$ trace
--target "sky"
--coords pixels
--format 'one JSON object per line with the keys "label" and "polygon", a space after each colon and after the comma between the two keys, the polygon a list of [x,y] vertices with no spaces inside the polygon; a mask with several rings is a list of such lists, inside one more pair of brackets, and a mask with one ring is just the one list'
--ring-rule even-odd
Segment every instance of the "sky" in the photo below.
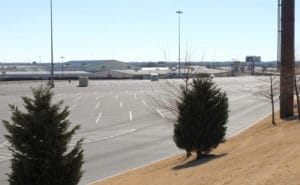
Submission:
{"label": "sky", "polygon": [[[61,62],[61,56],[65,57],[64,61],[76,60],[114,59],[126,62],[135,61],[178,61],[178,15],[176,11],[180,9],[184,12],[181,16],[181,60],[200,61],[226,61],[237,60],[244,61],[247,55],[256,55],[261,56],[263,61],[276,60],[277,36],[277,0],[139,0],[53,0],[54,56],[55,62]],[[50,0],[0,0],[0,62],[31,62],[35,61],[44,63],[50,61]],[[300,20],[298,22],[300,3],[296,0],[296,58],[300,57],[300,43],[299,36]]]}

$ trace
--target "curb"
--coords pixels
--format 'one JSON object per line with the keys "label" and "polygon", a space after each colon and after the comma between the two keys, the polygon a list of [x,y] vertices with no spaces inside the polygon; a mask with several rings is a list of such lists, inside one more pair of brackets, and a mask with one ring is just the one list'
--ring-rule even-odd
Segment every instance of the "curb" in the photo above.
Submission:
{"label": "curb", "polygon": [[[87,184],[85,185],[92,185],[99,182],[112,178],[116,176],[117,176],[133,171],[140,169],[153,164],[169,159],[177,156],[183,153],[184,152],[182,152],[159,160],[157,160],[147,164],[124,171],[111,176],[100,179]],[[232,135],[228,137],[228,139],[232,137],[236,136],[248,129],[255,125],[259,122],[265,119],[271,115],[269,114],[255,121],[251,124],[237,132]],[[276,109],[275,112],[277,111]]]}
{"label": "curb", "polygon": [[92,185],[99,182],[112,178],[116,176],[117,176],[133,171],[140,169],[153,164],[166,160],[170,158],[175,157],[181,154],[182,154],[182,152],[168,157],[162,158],[164,159],[157,160],[147,164],[143,165],[139,167],[137,167],[121,172],[111,176],[100,179],[87,184],[85,185]]}

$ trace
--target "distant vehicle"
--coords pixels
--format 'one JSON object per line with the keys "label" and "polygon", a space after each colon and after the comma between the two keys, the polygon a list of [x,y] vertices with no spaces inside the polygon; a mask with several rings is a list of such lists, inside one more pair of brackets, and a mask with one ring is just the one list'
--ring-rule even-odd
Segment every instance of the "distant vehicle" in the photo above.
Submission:
{"label": "distant vehicle", "polygon": [[80,76],[79,79],[79,86],[77,87],[88,87],[88,76]]}
{"label": "distant vehicle", "polygon": [[151,74],[151,78],[150,76],[151,81],[158,81],[159,79],[159,78],[158,74]]}

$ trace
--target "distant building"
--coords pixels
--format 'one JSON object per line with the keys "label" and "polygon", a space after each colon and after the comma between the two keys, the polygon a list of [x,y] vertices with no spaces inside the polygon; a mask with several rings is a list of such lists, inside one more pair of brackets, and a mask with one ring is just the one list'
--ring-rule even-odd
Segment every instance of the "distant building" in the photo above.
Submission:
{"label": "distant building", "polygon": [[252,63],[255,62],[253,63],[260,62],[261,62],[261,56],[246,56],[246,62],[248,63]]}
{"label": "distant building", "polygon": [[[68,70],[79,70],[91,72],[107,71],[114,70],[128,70],[133,69],[131,70],[136,70],[141,69],[137,66],[133,65],[129,63],[122,62],[115,60],[77,60],[75,61],[71,61],[64,63],[64,68]],[[62,67],[57,66],[58,70]]]}
{"label": "distant building", "polygon": [[[7,72],[1,72],[0,75],[0,80],[45,80],[50,79],[51,75],[52,74],[48,71],[9,71]],[[66,78],[71,79],[77,79],[81,76],[87,76],[91,75],[90,73],[83,71],[63,71],[65,72],[58,71],[54,71],[53,77],[56,79]]]}

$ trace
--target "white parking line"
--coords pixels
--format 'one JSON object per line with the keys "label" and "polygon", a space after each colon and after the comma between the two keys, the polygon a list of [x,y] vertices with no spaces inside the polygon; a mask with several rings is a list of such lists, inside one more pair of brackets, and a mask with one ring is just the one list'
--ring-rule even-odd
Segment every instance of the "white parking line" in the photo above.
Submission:
{"label": "white parking line", "polygon": [[101,102],[98,102],[95,107],[94,109],[97,109],[99,107],[100,103]]}
{"label": "white parking line", "polygon": [[120,105],[121,109],[123,106],[123,102],[121,100]]}
{"label": "white parking line", "polygon": [[1,158],[11,157],[11,154],[8,149],[7,150],[0,152],[0,158],[3,157]]}
{"label": "white parking line", "polygon": [[145,106],[147,106],[147,104],[144,100],[142,101]]}
{"label": "white parking line", "polygon": [[5,142],[0,145],[0,149],[2,147],[8,143],[8,141]]}
{"label": "white parking line", "polygon": [[102,115],[102,112],[100,112],[96,120],[96,125],[98,123]]}
{"label": "white parking line", "polygon": [[75,100],[74,98],[74,102],[75,102],[79,101],[82,97],[83,96],[78,96]]}
{"label": "white parking line", "polygon": [[[8,160],[12,157],[10,156],[0,156],[0,161],[1,159]],[[6,153],[5,153],[5,155],[11,155]]]}
{"label": "white parking line", "polygon": [[56,96],[57,98],[52,102],[56,103],[60,101],[61,99],[62,101],[63,95],[64,94],[61,94]]}
{"label": "white parking line", "polygon": [[159,115],[163,118],[165,118],[165,116],[161,113],[160,109],[157,108],[157,111]]}
{"label": "white parking line", "polygon": [[74,109],[77,105],[78,104],[76,104],[72,105],[69,109],[70,110]]}
{"label": "white parking line", "polygon": [[52,102],[54,103],[57,103],[62,100],[62,97],[60,97],[56,99]]}
{"label": "white parking line", "polygon": [[9,160],[13,157],[9,156],[11,157],[7,157],[3,156],[2,158],[1,156],[0,162]]}
{"label": "white parking line", "polygon": [[97,96],[96,99],[96,101],[101,97],[99,96]]}
{"label": "white parking line", "polygon": [[115,97],[115,99],[116,101],[119,97],[118,93]]}
{"label": "white parking line", "polygon": [[132,113],[133,112],[129,111],[129,118],[131,122],[132,120]]}
{"label": "white parking line", "polygon": [[128,94],[128,91],[126,89],[125,93]]}
{"label": "white parking line", "polygon": [[135,92],[134,97],[137,98],[137,94]]}
{"label": "white parking line", "polygon": [[10,160],[11,158],[11,153],[8,149],[7,146],[8,148],[9,142],[7,141],[1,144],[0,145],[0,162]]}
{"label": "white parking line", "polygon": [[119,130],[108,132],[91,132],[84,134],[79,134],[74,136],[71,141],[70,145],[73,146],[75,145],[77,140],[81,138],[85,138],[83,142],[85,145],[85,143],[89,143],[106,140],[109,139],[120,136],[124,135],[129,134],[136,131],[136,129],[130,129],[128,130]]}

